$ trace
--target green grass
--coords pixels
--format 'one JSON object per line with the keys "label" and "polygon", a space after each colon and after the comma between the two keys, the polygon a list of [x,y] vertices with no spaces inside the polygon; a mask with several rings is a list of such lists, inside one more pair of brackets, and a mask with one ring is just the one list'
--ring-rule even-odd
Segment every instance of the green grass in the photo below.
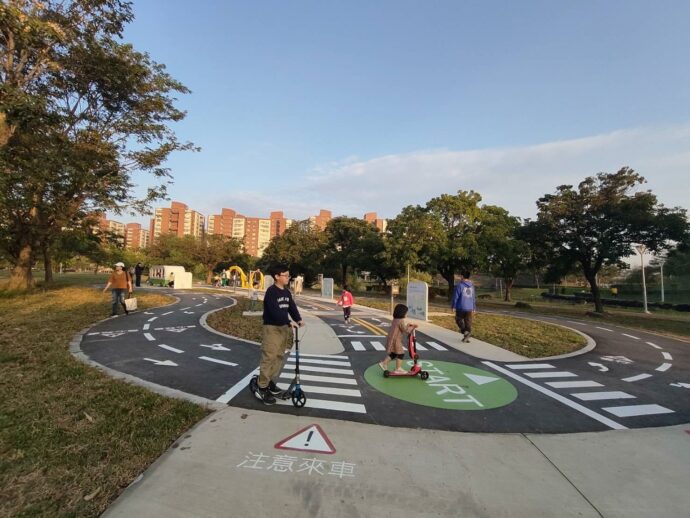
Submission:
{"label": "green grass", "polygon": [[[6,294],[0,298],[0,460],[0,516],[45,516],[74,517],[99,516],[124,488],[157,458],[187,429],[206,415],[208,410],[192,403],[163,397],[136,386],[115,380],[73,358],[68,351],[68,345],[74,334],[106,316],[110,309],[110,295],[93,289],[77,286],[65,286],[54,289],[38,289],[26,294]],[[167,304],[171,298],[158,294],[140,293],[137,294],[140,309]],[[87,276],[71,277],[66,284],[91,284],[95,280]]]}
{"label": "green grass", "polygon": [[[226,334],[252,341],[261,342],[262,338],[262,319],[261,315],[255,316],[242,316],[243,311],[249,310],[251,301],[245,298],[238,297],[236,305],[230,308],[224,309],[211,314],[207,319],[207,324],[217,330]],[[260,312],[263,308],[263,301],[258,301],[255,310]]]}

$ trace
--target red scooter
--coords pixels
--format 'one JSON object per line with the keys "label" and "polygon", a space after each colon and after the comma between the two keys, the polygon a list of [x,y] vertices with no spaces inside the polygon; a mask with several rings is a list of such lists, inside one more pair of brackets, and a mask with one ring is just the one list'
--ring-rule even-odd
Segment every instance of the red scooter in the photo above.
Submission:
{"label": "red scooter", "polygon": [[418,356],[416,345],[416,338],[415,329],[408,335],[408,352],[414,363],[410,370],[404,373],[397,373],[393,371],[384,370],[383,374],[385,378],[394,377],[413,377],[419,375],[422,380],[428,379],[429,373],[423,370],[418,364],[419,354]]}

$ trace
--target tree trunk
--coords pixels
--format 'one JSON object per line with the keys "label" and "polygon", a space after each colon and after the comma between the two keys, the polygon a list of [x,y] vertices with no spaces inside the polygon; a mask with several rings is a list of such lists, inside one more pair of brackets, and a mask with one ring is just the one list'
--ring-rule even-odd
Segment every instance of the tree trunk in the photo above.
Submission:
{"label": "tree trunk", "polygon": [[53,282],[53,270],[52,259],[49,248],[46,244],[42,244],[42,250],[44,262],[44,268],[45,270],[44,275],[44,279],[47,284]]}
{"label": "tree trunk", "polygon": [[341,286],[344,286],[346,283],[347,285],[347,275],[348,265],[346,264],[342,264],[342,277]]}
{"label": "tree trunk", "polygon": [[453,293],[455,286],[455,276],[453,272],[449,273],[442,273],[442,275],[447,282],[448,284],[448,300],[452,300]]}
{"label": "tree trunk", "polygon": [[31,267],[33,260],[33,252],[31,244],[27,243],[24,243],[21,248],[18,257],[16,258],[15,265],[11,272],[8,288],[10,290],[14,290],[25,291],[34,286]]}
{"label": "tree trunk", "polygon": [[596,275],[586,276],[586,277],[590,285],[591,291],[593,298],[595,306],[595,311],[598,313],[604,313],[604,308],[603,304],[601,300],[601,295],[600,290],[597,283]]}
{"label": "tree trunk", "polygon": [[207,271],[206,284],[210,284],[212,283],[213,275],[213,267],[207,267]]}
{"label": "tree trunk", "polygon": [[514,282],[514,278],[506,278],[504,279],[505,287],[505,296],[504,301],[509,302],[511,301],[511,290]]}

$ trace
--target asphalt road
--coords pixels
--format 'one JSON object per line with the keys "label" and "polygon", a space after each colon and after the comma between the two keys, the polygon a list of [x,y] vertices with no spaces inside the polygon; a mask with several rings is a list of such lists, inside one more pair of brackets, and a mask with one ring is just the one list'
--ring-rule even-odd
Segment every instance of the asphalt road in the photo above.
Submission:
{"label": "asphalt road", "polygon": [[[96,325],[82,337],[81,350],[94,362],[147,381],[234,406],[285,413],[333,418],[403,427],[476,432],[509,432],[560,433],[674,425],[690,422],[690,345],[676,340],[610,326],[553,318],[541,318],[580,330],[598,341],[593,352],[571,358],[511,363],[481,361],[456,350],[447,344],[420,333],[417,337],[421,366],[431,374],[425,382],[418,377],[385,379],[377,364],[383,357],[388,321],[365,309],[354,312],[351,326],[343,324],[340,309],[331,304],[304,299],[297,301],[304,311],[315,311],[334,330],[345,350],[337,355],[303,355],[300,362],[302,383],[308,398],[305,408],[297,409],[288,400],[271,407],[263,405],[245,388],[259,363],[258,345],[216,334],[201,326],[202,314],[235,304],[227,294],[175,292],[180,301],[173,305],[109,319]],[[281,381],[287,385],[294,375],[294,354],[281,372]]]}

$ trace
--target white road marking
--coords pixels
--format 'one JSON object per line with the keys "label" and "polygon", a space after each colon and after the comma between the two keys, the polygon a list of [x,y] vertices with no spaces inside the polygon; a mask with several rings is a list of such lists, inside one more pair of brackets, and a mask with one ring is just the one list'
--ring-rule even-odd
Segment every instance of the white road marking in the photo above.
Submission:
{"label": "white road marking", "polygon": [[428,348],[423,345],[422,344],[418,342],[416,345],[417,349],[421,351],[428,351]]}
{"label": "white road marking", "polygon": [[573,373],[565,371],[557,371],[555,372],[545,372],[525,373],[525,375],[531,378],[556,378],[573,377],[577,377],[577,375]]}
{"label": "white road marking", "polygon": [[160,366],[177,366],[179,365],[174,362],[170,360],[157,360],[149,358],[143,358],[144,360],[152,362]]}
{"label": "white road marking", "polygon": [[165,316],[173,313],[175,311],[169,311],[167,312],[162,314],[161,316]]}
{"label": "white road marking", "polygon": [[448,349],[435,342],[426,342],[426,345],[431,347],[437,350],[442,351],[447,351]]}
{"label": "white road marking", "polygon": [[672,365],[671,363],[663,363],[663,364],[656,368],[655,370],[657,371],[664,372],[668,370]]}
{"label": "white road marking", "polygon": [[[322,359],[316,359],[300,357],[300,363],[305,363],[325,365],[339,366],[350,367],[351,365],[349,361],[326,360]],[[294,356],[292,356],[287,360],[294,363],[296,360]]]}
{"label": "white road marking", "polygon": [[660,350],[661,349],[663,348],[651,342],[645,342],[652,347]]}
{"label": "white road marking", "polygon": [[221,344],[200,344],[201,347],[205,347],[214,350],[226,351],[230,351],[230,349],[226,347],[225,347]]}
{"label": "white road marking", "polygon": [[602,387],[602,384],[594,381],[562,381],[560,382],[546,382],[546,384],[554,388],[574,388],[597,387]]}
{"label": "white road marking", "polygon": [[217,359],[205,356],[202,356],[198,358],[200,359],[220,364],[231,366],[237,366],[238,364]]}
{"label": "white road marking", "polygon": [[190,309],[192,307],[190,306],[191,307],[187,307],[179,309],[179,311],[185,311]]}
{"label": "white road marking", "polygon": [[652,415],[674,413],[674,411],[656,404],[649,404],[647,405],[637,405],[614,407],[605,407],[604,410],[617,416],[618,417],[631,417],[647,415]]}
{"label": "white road marking", "polygon": [[238,393],[246,388],[252,376],[259,374],[259,369],[257,368],[246,376],[241,380],[234,385],[223,394],[215,400],[222,403],[227,403],[235,397]]}
{"label": "white road marking", "polygon": [[640,338],[636,336],[624,333],[620,333],[624,336],[637,340],[641,339]]}
{"label": "white road marking", "polygon": [[[338,355],[316,354],[308,354],[300,353],[300,358],[315,358],[338,359],[342,359],[349,360],[349,357],[344,355]],[[296,353],[292,353],[291,356],[294,357]]]}
{"label": "white road marking", "polygon": [[152,322],[158,318],[156,315],[155,317],[153,317],[147,320],[148,322]]}
{"label": "white road marking", "polygon": [[[314,399],[307,397],[307,399],[305,407],[312,408],[360,413],[366,413],[366,409],[364,405],[360,404],[343,402]],[[278,399],[276,404],[283,405],[293,406],[291,400],[284,400]]]}
{"label": "white road marking", "polygon": [[365,348],[361,342],[357,341],[353,341],[352,344],[353,349],[357,351],[364,351],[365,349]]}
{"label": "white road marking", "polygon": [[149,330],[150,326],[150,325],[148,322],[146,325],[145,323],[142,329],[145,331]]}
{"label": "white road marking", "polygon": [[385,350],[385,346],[380,342],[376,341],[372,341],[371,343],[375,350],[383,351]]}
{"label": "white road marking", "polygon": [[344,335],[335,335],[339,338],[377,338],[381,336],[382,335],[376,335],[356,334],[348,334]]}
{"label": "white road marking", "polygon": [[623,378],[622,381],[631,382],[633,382],[652,377],[652,374],[648,374],[644,373],[646,374],[641,374],[634,376],[626,378]]}
{"label": "white road marking", "polygon": [[595,367],[601,372],[606,372],[610,369],[609,368],[600,363],[592,362],[588,362],[588,365]]}
{"label": "white road marking", "polygon": [[[308,393],[314,393],[345,396],[350,397],[362,397],[360,391],[356,389],[346,389],[334,387],[325,387],[314,385],[307,385],[301,384],[301,388]],[[286,383],[278,384],[279,388],[286,390],[290,385]]]}
{"label": "white road marking", "polygon": [[162,348],[179,354],[180,353],[184,353],[184,351],[167,345],[165,344],[157,344],[158,346]]}
{"label": "white road marking", "polygon": [[482,363],[544,394],[606,425],[613,429],[626,429],[628,428],[606,417],[564,397],[531,381],[526,379],[511,371],[498,366],[488,361],[483,361]]}
{"label": "white road marking", "polygon": [[[357,381],[352,378],[341,378],[326,376],[322,376],[306,374],[300,374],[301,380],[308,381],[318,382],[323,383],[329,383],[349,385],[357,385]],[[282,378],[286,378],[290,379],[294,378],[294,374],[282,372],[279,377]]]}
{"label": "white road marking", "polygon": [[198,307],[203,305],[203,303],[202,303],[195,305],[195,307]]}
{"label": "white road marking", "polygon": [[[354,375],[353,370],[349,369],[340,369],[324,367],[319,367],[307,365],[300,365],[300,371],[311,372],[315,372],[333,374],[341,374]],[[294,370],[295,366],[288,362],[284,367],[285,370]]]}
{"label": "white road marking", "polygon": [[542,364],[537,363],[533,364],[506,364],[506,366],[513,370],[530,369],[540,369],[555,368],[555,366],[548,364]]}
{"label": "white road marking", "polygon": [[671,355],[667,352],[662,352],[662,354],[663,358],[667,360],[671,360],[673,359]]}
{"label": "white road marking", "polygon": [[570,395],[584,401],[608,400],[613,399],[625,399],[636,398],[636,396],[620,391],[605,391],[601,392],[572,393]]}
{"label": "white road marking", "polygon": [[579,325],[587,325],[585,324],[580,322],[569,320],[567,320],[567,322]]}
{"label": "white road marking", "polygon": [[144,333],[144,337],[148,340],[151,341],[155,341],[155,338],[149,333]]}
{"label": "white road marking", "polygon": [[613,330],[611,329],[606,328],[598,326],[595,326],[596,329],[605,330],[603,331],[613,332]]}

